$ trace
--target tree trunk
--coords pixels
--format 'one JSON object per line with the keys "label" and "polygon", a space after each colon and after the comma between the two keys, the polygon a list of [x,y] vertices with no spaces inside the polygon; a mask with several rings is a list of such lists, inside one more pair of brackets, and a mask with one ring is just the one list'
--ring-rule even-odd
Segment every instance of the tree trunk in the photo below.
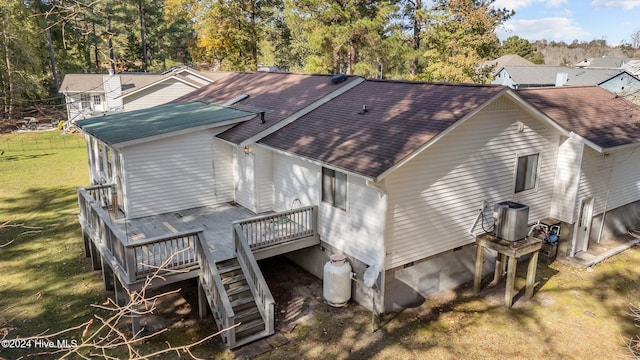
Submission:
{"label": "tree trunk", "polygon": [[115,61],[113,45],[112,39],[111,26],[111,17],[108,17],[107,24],[108,24],[108,28],[107,30],[109,34],[108,42],[109,50],[110,66],[114,74],[115,74]]}
{"label": "tree trunk", "polygon": [[54,52],[51,38],[51,34],[49,26],[47,26],[46,32],[48,49],[49,53],[51,67],[53,78],[53,79],[54,90],[57,95],[59,88],[59,80],[56,65]]}
{"label": "tree trunk", "polygon": [[148,64],[147,49],[144,20],[144,13],[143,0],[139,0],[138,5],[139,14],[140,22],[140,30],[141,42],[143,62],[142,67],[143,72],[147,71]]}
{"label": "tree trunk", "polygon": [[5,65],[7,72],[7,83],[8,89],[5,90],[5,100],[4,109],[7,116],[9,120],[12,119],[13,111],[14,89],[13,78],[12,71],[13,73],[13,68],[11,60],[11,49],[9,45],[10,38],[8,37],[7,31],[9,24],[8,13],[7,15],[6,11],[3,20],[3,29],[4,29],[2,33],[3,37],[4,50],[5,56]]}
{"label": "tree trunk", "polygon": [[92,27],[93,41],[94,39],[93,45],[94,49],[95,65],[95,71],[96,73],[100,73],[101,68],[100,64],[99,51],[98,46],[98,42],[95,29],[95,23],[96,22],[92,21]]}
{"label": "tree trunk", "polygon": [[415,0],[414,6],[413,21],[413,29],[412,48],[414,51],[414,55],[411,60],[410,69],[410,74],[415,77],[418,73],[419,60],[418,51],[420,48],[420,36],[422,28],[422,21],[421,17],[419,13],[422,8],[422,0]]}

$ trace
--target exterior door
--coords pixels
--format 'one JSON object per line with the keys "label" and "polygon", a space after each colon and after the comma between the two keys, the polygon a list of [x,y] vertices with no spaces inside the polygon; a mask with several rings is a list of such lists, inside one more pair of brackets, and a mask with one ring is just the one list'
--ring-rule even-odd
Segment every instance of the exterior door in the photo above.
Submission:
{"label": "exterior door", "polygon": [[593,198],[581,200],[580,209],[578,220],[576,225],[576,229],[574,239],[574,255],[578,254],[587,250],[589,243],[589,237],[591,229],[592,218],[593,212]]}

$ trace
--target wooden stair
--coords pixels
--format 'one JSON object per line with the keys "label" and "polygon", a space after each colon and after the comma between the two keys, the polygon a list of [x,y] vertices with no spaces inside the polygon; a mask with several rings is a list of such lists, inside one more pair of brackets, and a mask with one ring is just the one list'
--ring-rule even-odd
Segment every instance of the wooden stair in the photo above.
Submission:
{"label": "wooden stair", "polygon": [[234,313],[234,323],[241,324],[235,328],[236,347],[264,337],[266,329],[264,320],[237,258],[215,264]]}

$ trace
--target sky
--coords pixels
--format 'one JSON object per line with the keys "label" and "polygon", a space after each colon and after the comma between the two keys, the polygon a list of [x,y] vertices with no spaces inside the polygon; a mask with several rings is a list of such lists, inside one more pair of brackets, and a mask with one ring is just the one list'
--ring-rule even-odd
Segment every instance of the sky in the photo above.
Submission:
{"label": "sky", "polygon": [[500,39],[504,40],[510,36],[517,36],[532,41],[545,39],[549,41],[563,41],[568,44],[575,40],[586,41],[605,39],[609,45],[618,45],[622,42],[631,43],[631,35],[640,30],[640,0],[495,0],[494,7],[512,9],[516,11],[515,15],[507,21],[496,32]]}

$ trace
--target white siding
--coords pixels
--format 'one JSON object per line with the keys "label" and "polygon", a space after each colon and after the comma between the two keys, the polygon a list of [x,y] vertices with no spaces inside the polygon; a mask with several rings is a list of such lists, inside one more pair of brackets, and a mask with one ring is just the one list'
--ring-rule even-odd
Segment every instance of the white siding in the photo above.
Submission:
{"label": "white siding", "polygon": [[122,89],[120,75],[103,75],[103,81],[105,94],[104,98],[105,101],[104,110],[108,112],[117,111],[122,111],[122,98],[120,97],[122,93]]}
{"label": "white siding", "polygon": [[195,88],[177,80],[173,81],[169,81],[152,86],[149,88],[126,97],[124,97],[124,111],[130,111],[148,108],[159,105],[164,104],[183,96],[196,89]]}
{"label": "white siding", "polygon": [[254,167],[255,165],[255,180],[256,202],[256,214],[273,210],[274,204],[273,170],[273,152],[259,147],[254,146],[253,151],[255,158]]}
{"label": "white siding", "polygon": [[295,157],[279,154],[273,154],[273,181],[276,211],[290,209],[295,199],[301,200],[293,206],[319,205],[319,233],[323,241],[351,256],[369,265],[377,264],[382,267],[384,255],[384,215],[386,211],[386,196],[379,191],[367,186],[364,179],[356,176],[348,175],[348,198],[346,211],[334,207],[329,204],[321,202],[321,166]]}
{"label": "white siding", "polygon": [[[586,147],[584,154],[579,190],[578,200],[594,197],[593,215],[601,214],[605,209],[610,210],[640,200],[640,153],[638,148],[615,151],[606,156]],[[575,205],[577,211],[579,200]]]}
{"label": "white siding", "polygon": [[235,172],[235,187],[236,191],[235,196],[235,201],[242,206],[256,213],[255,183],[254,153],[245,153],[244,149],[236,146],[234,156],[235,162],[234,166]]}
{"label": "white siding", "polygon": [[214,159],[212,137],[212,132],[203,131],[198,133],[183,135],[130,147],[122,150],[126,175],[127,197],[127,214],[128,218],[134,218],[184,209],[217,204],[228,200],[223,196],[216,196],[214,176]]}
{"label": "white siding", "polygon": [[[549,216],[550,206],[552,196],[559,136],[553,129],[532,118],[522,110],[510,110],[494,111],[485,110],[470,119],[386,178],[389,201],[390,224],[386,268],[392,268],[444,252],[475,241],[469,233],[484,200],[490,204],[485,213],[485,228],[489,228],[494,203],[506,200],[518,201],[530,206],[529,222]],[[538,181],[536,189],[514,194],[516,157],[540,152]],[[524,131],[519,132],[518,120],[524,124]],[[482,232],[480,224],[475,229],[476,234]]]}
{"label": "white siding", "polygon": [[214,195],[218,202],[229,202],[234,201],[235,197],[234,184],[234,176],[232,170],[233,146],[214,137],[213,142],[213,153],[214,185]]}
{"label": "white siding", "polygon": [[555,179],[554,183],[553,200],[551,206],[550,216],[559,220],[569,223],[574,223],[576,202],[577,198],[580,179],[580,174],[584,145],[583,143],[577,140],[565,137],[561,137],[559,147]]}

